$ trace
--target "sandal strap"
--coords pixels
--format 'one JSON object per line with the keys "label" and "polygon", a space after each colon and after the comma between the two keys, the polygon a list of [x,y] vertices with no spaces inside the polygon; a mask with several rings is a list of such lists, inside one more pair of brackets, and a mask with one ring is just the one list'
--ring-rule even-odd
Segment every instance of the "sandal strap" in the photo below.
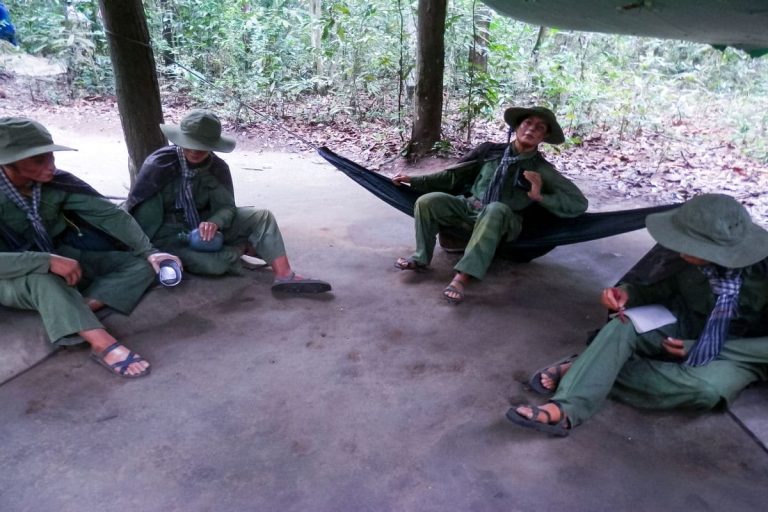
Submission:
{"label": "sandal strap", "polygon": [[532,411],[532,416],[530,419],[537,422],[542,423],[538,421],[539,414],[542,413],[546,416],[547,420],[544,424],[552,425],[552,417],[550,413],[545,409],[540,408],[539,406],[533,405],[529,405]]}
{"label": "sandal strap", "polygon": [[418,262],[412,257],[399,257],[396,261],[394,266],[402,270],[413,270],[425,267],[427,266]]}
{"label": "sandal strap", "polygon": [[110,367],[118,371],[122,376],[127,371],[129,366],[134,363],[144,361],[144,358],[132,351],[130,351],[128,355],[124,360],[111,364]]}
{"label": "sandal strap", "polygon": [[296,275],[294,271],[290,271],[292,272],[287,276],[283,277],[275,277],[274,279],[274,283],[288,283],[294,281],[294,279]]}
{"label": "sandal strap", "polygon": [[110,353],[121,346],[123,344],[118,341],[116,341],[116,342],[107,347],[96,355],[102,359]]}

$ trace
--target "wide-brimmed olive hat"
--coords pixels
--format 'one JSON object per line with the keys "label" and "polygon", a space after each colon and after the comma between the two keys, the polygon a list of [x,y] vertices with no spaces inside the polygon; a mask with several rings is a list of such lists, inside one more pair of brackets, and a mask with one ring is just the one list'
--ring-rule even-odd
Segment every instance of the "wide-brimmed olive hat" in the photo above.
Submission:
{"label": "wide-brimmed olive hat", "polygon": [[646,227],[655,240],[661,245],[671,250],[706,260],[728,268],[738,268],[748,266],[768,257],[768,231],[753,223],[748,212],[740,203],[730,196],[722,194],[704,194],[693,198],[675,210],[649,215],[646,219]]}
{"label": "wide-brimmed olive hat", "polygon": [[542,141],[552,144],[561,144],[566,140],[562,129],[558,122],[554,113],[550,110],[544,107],[538,106],[529,108],[515,107],[507,108],[504,114],[504,119],[507,124],[516,129],[524,119],[531,116],[537,116],[545,120],[549,127],[549,133]]}
{"label": "wide-brimmed olive hat", "polygon": [[215,114],[204,110],[194,110],[184,117],[179,125],[161,124],[159,129],[175,144],[183,148],[204,151],[217,151],[227,153],[234,151],[236,142],[233,138],[222,135],[221,130],[221,122]]}
{"label": "wide-brimmed olive hat", "polygon": [[76,151],[75,149],[53,143],[51,135],[43,125],[31,119],[18,117],[1,117],[0,122],[0,165],[8,164],[34,156],[55,151]]}

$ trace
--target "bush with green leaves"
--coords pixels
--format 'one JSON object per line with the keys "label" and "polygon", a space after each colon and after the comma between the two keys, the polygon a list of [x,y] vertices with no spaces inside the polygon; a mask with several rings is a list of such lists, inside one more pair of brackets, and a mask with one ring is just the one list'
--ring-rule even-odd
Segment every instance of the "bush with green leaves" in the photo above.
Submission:
{"label": "bush with green leaves", "polygon": [[111,92],[114,88],[113,75],[109,59],[106,41],[98,12],[98,2],[94,0],[67,1],[55,0],[18,0],[7,3],[16,25],[20,48],[31,54],[43,56],[61,61],[67,68],[66,78],[70,94],[73,96],[81,92],[102,94]]}
{"label": "bush with green leaves", "polygon": [[[445,39],[444,116],[447,134],[471,137],[473,122],[498,118],[500,110],[511,104],[543,104],[558,110],[575,142],[592,131],[611,127],[623,138],[639,130],[664,129],[664,119],[717,105],[733,141],[753,156],[768,161],[766,146],[766,114],[753,106],[768,99],[768,57],[753,59],[731,48],[721,52],[707,45],[675,41],[540,29],[484,10],[478,0],[454,0],[448,4]],[[344,118],[356,122],[400,123],[399,131],[407,134],[412,107],[408,94],[414,79],[416,52],[417,0],[143,0],[165,94],[188,94],[196,101],[237,115],[240,101],[255,105],[271,116],[310,119],[325,123]],[[97,0],[81,0],[68,4],[60,0],[19,0],[9,3],[24,51],[66,60],[72,92],[111,92],[113,84]],[[471,52],[486,52],[488,64],[481,68],[470,62]],[[487,41],[477,43],[478,21],[487,27]],[[217,85],[196,79],[198,73]]]}

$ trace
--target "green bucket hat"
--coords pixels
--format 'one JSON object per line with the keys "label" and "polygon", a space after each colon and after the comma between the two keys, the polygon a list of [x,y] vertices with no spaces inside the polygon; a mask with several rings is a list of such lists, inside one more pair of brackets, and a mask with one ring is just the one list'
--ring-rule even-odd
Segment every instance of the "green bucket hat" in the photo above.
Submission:
{"label": "green bucket hat", "polygon": [[566,140],[562,129],[558,122],[554,113],[545,107],[536,106],[531,108],[513,107],[507,108],[504,114],[504,120],[510,126],[516,129],[525,118],[532,116],[537,116],[545,120],[549,127],[549,134],[542,141],[552,144],[561,144]]}
{"label": "green bucket hat", "polygon": [[215,114],[204,110],[194,110],[184,117],[179,125],[160,124],[161,131],[175,144],[183,148],[204,151],[217,151],[227,153],[234,151],[236,143],[234,139],[221,134],[221,122]]}
{"label": "green bucket hat", "polygon": [[649,215],[646,219],[646,227],[655,240],[661,245],[671,250],[706,260],[727,268],[739,268],[751,265],[768,257],[768,231],[753,223],[748,212],[740,203],[730,196],[722,194],[704,194],[693,198],[675,210]]}
{"label": "green bucket hat", "polygon": [[76,151],[75,149],[60,145],[54,144],[51,135],[43,125],[31,119],[18,117],[1,117],[0,122],[0,165],[9,164],[30,157],[55,151]]}

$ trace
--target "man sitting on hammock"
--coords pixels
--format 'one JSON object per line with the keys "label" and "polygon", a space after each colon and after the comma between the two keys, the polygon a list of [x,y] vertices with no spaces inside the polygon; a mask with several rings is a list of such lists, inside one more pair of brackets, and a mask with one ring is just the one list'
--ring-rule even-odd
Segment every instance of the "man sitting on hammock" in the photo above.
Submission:
{"label": "man sitting on hammock", "polygon": [[416,202],[414,211],[416,239],[416,252],[410,257],[397,259],[395,266],[403,270],[418,270],[426,267],[432,258],[438,232],[441,226],[471,229],[471,235],[463,256],[454,268],[457,273],[442,293],[448,303],[457,304],[464,300],[464,290],[472,277],[483,279],[500,242],[516,240],[522,229],[522,210],[536,203],[559,217],[575,217],[586,212],[588,202],[576,185],[559,173],[537,150],[540,143],[560,144],[566,140],[553,112],[544,107],[522,108],[513,107],[505,110],[504,119],[510,127],[506,146],[486,142],[460,160],[459,164],[439,173],[420,177],[398,174],[392,179],[395,184],[408,183],[417,191],[427,191]]}

